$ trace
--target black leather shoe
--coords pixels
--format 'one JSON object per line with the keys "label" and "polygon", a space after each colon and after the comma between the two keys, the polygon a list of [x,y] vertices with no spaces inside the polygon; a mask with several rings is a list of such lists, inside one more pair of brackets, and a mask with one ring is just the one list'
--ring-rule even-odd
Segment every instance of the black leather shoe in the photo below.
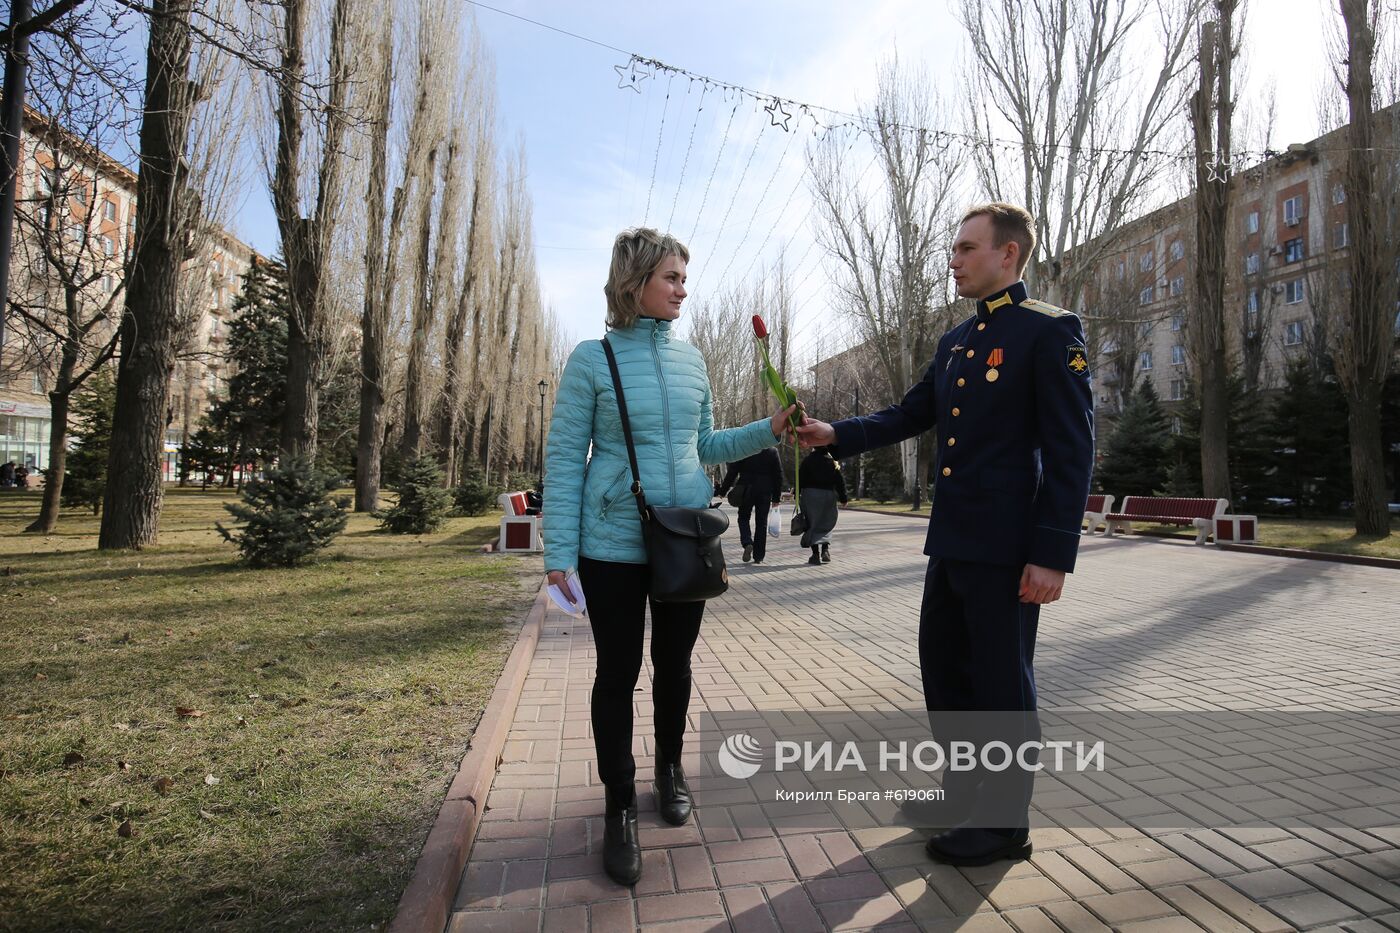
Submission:
{"label": "black leather shoe", "polygon": [[1004,860],[1017,861],[1029,858],[1033,849],[1026,829],[1019,829],[1009,836],[992,830],[959,826],[928,839],[925,852],[935,861],[958,866],[981,866]]}
{"label": "black leather shoe", "polygon": [[656,764],[656,789],[659,814],[667,823],[677,826],[685,824],[690,818],[693,808],[693,800],[681,765],[677,763],[668,765]]}
{"label": "black leather shoe", "polygon": [[806,563],[813,565],[818,565],[822,562],[820,557],[819,548],[815,546],[811,547],[812,554]]}
{"label": "black leather shoe", "polygon": [[829,563],[831,560],[829,548],[829,544],[821,544],[821,551],[820,555],[822,563]]}
{"label": "black leather shoe", "polygon": [[749,562],[752,558],[753,549],[752,545],[744,545],[742,553],[742,558],[743,562]]}
{"label": "black leather shoe", "polygon": [[634,789],[629,785],[624,789],[608,789],[604,839],[603,860],[606,874],[617,883],[627,886],[634,886],[641,877],[642,861],[639,839],[637,805]]}

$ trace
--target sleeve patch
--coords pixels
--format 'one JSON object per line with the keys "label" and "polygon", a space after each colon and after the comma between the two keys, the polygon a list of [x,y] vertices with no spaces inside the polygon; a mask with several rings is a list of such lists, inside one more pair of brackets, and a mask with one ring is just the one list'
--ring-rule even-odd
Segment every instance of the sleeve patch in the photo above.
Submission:
{"label": "sleeve patch", "polygon": [[1069,370],[1076,375],[1085,375],[1090,370],[1086,355],[1085,347],[1080,345],[1069,345],[1067,349],[1066,365]]}

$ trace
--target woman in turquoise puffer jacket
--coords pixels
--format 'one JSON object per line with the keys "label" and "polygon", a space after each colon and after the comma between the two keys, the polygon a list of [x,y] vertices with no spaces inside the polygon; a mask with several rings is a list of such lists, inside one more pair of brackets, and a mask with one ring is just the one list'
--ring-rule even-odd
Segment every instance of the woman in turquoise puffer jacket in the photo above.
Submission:
{"label": "woman in turquoise puffer jacket", "polygon": [[[632,746],[633,694],[640,671],[649,575],[618,406],[601,340],[579,343],[565,365],[553,411],[546,452],[544,559],[549,582],[568,592],[567,570],[578,568],[598,656],[590,707],[600,776],[606,790],[604,866],[609,876],[622,884],[636,884],[641,870]],[[634,228],[617,236],[606,286],[608,338],[617,359],[643,485],[650,504],[705,507],[714,488],[702,465],[738,460],[776,443],[784,433],[788,411],[728,431],[713,428],[710,383],[701,353],[671,333],[684,297],[688,251],[677,239],[648,228]],[[661,817],[675,826],[687,822],[693,806],[680,760],[691,688],[690,661],[705,603],[652,603],[651,610],[657,802]]]}

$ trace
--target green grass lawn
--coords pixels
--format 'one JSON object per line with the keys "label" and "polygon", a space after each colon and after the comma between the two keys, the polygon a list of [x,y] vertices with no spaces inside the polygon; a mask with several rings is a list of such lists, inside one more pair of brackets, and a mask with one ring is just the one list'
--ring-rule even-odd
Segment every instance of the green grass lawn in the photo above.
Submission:
{"label": "green grass lawn", "polygon": [[235,563],[236,551],[212,530],[226,495],[174,489],[167,494],[159,546],[142,552],[97,552],[95,518],[66,511],[55,535],[39,538],[20,531],[38,511],[38,494],[0,493],[0,866],[0,930],[358,930],[386,926],[530,603],[535,562],[480,553],[480,544],[494,537],[499,516],[451,519],[441,532],[420,537],[378,534],[375,520],[361,514],[315,564],[292,570],[249,570]]}
{"label": "green grass lawn", "polygon": [[[1259,545],[1376,557],[1400,559],[1400,518],[1392,518],[1391,533],[1385,538],[1356,537],[1352,522],[1348,519],[1303,519],[1284,516],[1261,515],[1259,519]],[[1140,524],[1134,526],[1135,533],[1195,539],[1194,529],[1183,529],[1178,527]],[[853,500],[851,506],[877,511],[911,514],[910,504],[906,502],[877,503],[872,500]],[[925,503],[918,514],[929,515],[929,508]]]}

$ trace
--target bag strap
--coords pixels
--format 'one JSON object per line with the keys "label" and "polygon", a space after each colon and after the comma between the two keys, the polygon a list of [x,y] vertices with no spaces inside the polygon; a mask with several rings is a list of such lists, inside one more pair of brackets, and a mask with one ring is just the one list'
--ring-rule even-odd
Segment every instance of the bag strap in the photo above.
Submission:
{"label": "bag strap", "polygon": [[636,500],[639,513],[644,524],[648,521],[647,505],[640,477],[637,458],[624,394],[619,371],[613,350],[606,336],[601,341],[608,363],[619,410],[633,481],[631,490]]}

